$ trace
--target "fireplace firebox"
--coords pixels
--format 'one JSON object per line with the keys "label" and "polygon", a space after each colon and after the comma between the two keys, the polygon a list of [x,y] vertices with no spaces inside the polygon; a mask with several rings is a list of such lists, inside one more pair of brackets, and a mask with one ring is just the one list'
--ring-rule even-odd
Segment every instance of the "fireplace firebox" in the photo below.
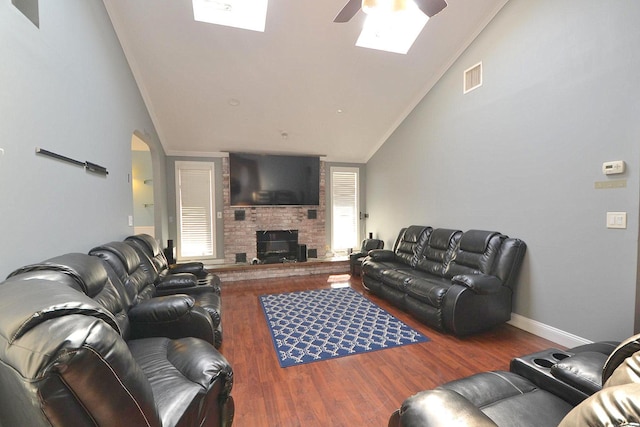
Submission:
{"label": "fireplace firebox", "polygon": [[256,232],[257,252],[257,258],[263,263],[277,263],[294,261],[297,259],[298,245],[298,230],[266,230]]}

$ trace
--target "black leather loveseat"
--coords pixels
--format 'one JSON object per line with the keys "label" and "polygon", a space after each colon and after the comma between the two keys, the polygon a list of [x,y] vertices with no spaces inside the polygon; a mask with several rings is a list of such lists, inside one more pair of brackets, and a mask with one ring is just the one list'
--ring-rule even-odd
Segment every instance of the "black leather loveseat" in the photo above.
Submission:
{"label": "black leather loveseat", "polygon": [[527,247],[522,240],[508,237],[498,232],[475,230],[465,231],[411,225],[400,232],[392,250],[372,250],[362,263],[362,282],[366,289],[408,312],[429,326],[458,335],[466,335],[484,330],[509,320],[511,315],[512,299],[512,288],[516,280]]}
{"label": "black leather loveseat", "polygon": [[208,311],[196,305],[193,297],[183,294],[155,297],[143,271],[136,269],[125,284],[109,263],[99,257],[82,254],[67,254],[17,269],[0,287],[0,422],[4,426],[75,426],[94,425],[117,426],[231,426],[235,406],[230,394],[233,382],[233,372],[228,362],[213,346],[215,329]]}
{"label": "black leather loveseat", "polygon": [[[400,408],[392,414],[388,423],[389,427],[438,427],[442,426],[497,427],[527,427],[640,426],[640,334],[622,342],[611,351],[611,342],[589,344],[573,350],[555,352],[555,350],[522,358],[513,359],[510,371],[485,372],[450,382],[434,389],[420,392],[406,399]],[[547,367],[548,372],[522,371],[523,365],[531,362]],[[552,361],[555,355],[559,360],[547,365],[544,361]],[[520,373],[513,372],[515,366],[520,366]],[[583,398],[575,399],[582,392]],[[550,377],[540,381],[545,375]],[[554,375],[554,368],[559,372]]]}

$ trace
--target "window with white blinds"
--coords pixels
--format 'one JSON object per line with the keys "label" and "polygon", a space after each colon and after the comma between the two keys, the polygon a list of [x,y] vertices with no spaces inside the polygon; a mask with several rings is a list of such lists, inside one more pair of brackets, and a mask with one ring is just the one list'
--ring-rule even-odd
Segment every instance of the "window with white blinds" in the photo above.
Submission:
{"label": "window with white blinds", "polygon": [[215,241],[214,212],[214,164],[206,162],[197,162],[177,161],[176,166],[176,192],[178,235],[177,244],[179,259],[192,259],[215,258],[216,254]]}
{"label": "window with white blinds", "polygon": [[331,167],[331,217],[332,239],[332,250],[339,253],[344,252],[349,248],[359,248],[359,207],[358,168],[335,167]]}

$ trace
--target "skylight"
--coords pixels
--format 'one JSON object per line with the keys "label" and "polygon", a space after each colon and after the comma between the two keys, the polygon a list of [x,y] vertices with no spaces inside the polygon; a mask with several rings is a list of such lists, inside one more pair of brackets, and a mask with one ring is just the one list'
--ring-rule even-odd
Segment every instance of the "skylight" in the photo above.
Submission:
{"label": "skylight", "polygon": [[264,32],[267,12],[268,0],[192,0],[193,5],[194,17],[196,21],[256,31]]}
{"label": "skylight", "polygon": [[367,16],[361,33],[356,43],[356,46],[402,54],[406,54],[411,47],[426,24],[429,18],[417,8],[413,2],[408,2],[414,7],[409,7],[407,10],[389,13],[369,14]]}

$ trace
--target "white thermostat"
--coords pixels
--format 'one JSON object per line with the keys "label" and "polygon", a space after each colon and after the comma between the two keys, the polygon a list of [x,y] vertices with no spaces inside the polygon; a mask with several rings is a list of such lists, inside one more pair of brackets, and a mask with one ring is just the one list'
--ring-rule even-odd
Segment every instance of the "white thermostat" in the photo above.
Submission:
{"label": "white thermostat", "polygon": [[603,163],[602,168],[603,174],[607,175],[614,174],[619,174],[624,173],[625,169],[625,162],[623,161],[610,161],[612,162],[607,162]]}

